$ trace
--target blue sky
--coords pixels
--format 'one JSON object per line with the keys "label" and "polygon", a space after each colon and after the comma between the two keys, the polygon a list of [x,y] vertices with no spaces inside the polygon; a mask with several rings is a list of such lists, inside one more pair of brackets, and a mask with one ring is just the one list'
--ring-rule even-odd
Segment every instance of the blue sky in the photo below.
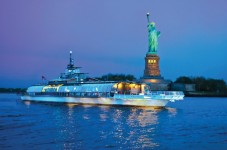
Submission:
{"label": "blue sky", "polygon": [[166,79],[170,79],[174,81],[178,77],[183,75],[190,76],[203,76],[209,78],[214,78],[227,80],[226,60],[227,52],[227,1],[223,0],[196,0],[186,1],[174,0],[165,2],[158,0],[149,0],[139,1],[133,0],[117,1],[95,0],[97,1],[79,0],[15,0],[1,0],[0,3],[0,67],[1,71],[0,78],[0,87],[25,87],[31,84],[40,83],[42,74],[48,79],[57,78],[60,72],[63,72],[68,62],[69,51],[72,50],[76,65],[83,67],[81,71],[89,73],[93,77],[109,73],[117,73],[132,74],[139,78],[143,76],[144,64],[144,58],[148,48],[146,12],[150,12],[152,21],[156,22],[156,29],[162,32],[159,41],[158,54],[160,57],[160,67],[162,76]]}

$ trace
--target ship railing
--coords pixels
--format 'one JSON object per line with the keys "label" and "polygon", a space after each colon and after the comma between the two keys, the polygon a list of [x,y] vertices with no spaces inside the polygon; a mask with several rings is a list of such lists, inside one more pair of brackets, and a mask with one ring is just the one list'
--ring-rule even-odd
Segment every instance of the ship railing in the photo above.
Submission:
{"label": "ship railing", "polygon": [[110,92],[28,92],[24,95],[35,96],[52,96],[67,97],[110,97]]}
{"label": "ship railing", "polygon": [[147,99],[145,98],[159,99],[163,99],[172,101],[177,100],[182,100],[184,96],[184,93],[180,91],[151,91],[153,92],[149,92],[144,94],[145,93],[141,93],[134,95],[136,94],[129,95],[131,94],[114,94],[114,98],[120,98],[137,99],[143,98]]}
{"label": "ship railing", "polygon": [[120,93],[114,95],[134,95],[132,96],[139,95],[183,95],[185,94],[181,91],[150,91],[145,93],[131,94],[133,93],[129,94],[128,93],[118,94]]}
{"label": "ship railing", "polygon": [[169,101],[174,102],[176,100],[183,100],[184,96],[184,93],[181,91],[152,91],[151,94],[152,96],[157,98],[158,99],[162,99],[171,100]]}
{"label": "ship railing", "polygon": [[150,93],[148,94],[155,95],[183,95],[185,94],[181,91],[150,91]]}
{"label": "ship railing", "polygon": [[114,98],[120,98],[118,99],[123,98],[124,98],[127,99],[125,98],[130,99],[140,99],[144,97],[144,95],[135,95],[121,94],[114,94]]}

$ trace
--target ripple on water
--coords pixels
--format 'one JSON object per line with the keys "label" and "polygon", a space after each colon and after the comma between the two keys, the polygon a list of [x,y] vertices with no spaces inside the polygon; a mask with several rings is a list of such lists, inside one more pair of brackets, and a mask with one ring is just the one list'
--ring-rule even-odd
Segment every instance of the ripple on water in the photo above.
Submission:
{"label": "ripple on water", "polygon": [[0,95],[0,147],[3,149],[89,149],[184,149],[196,149],[200,148],[213,149],[217,148],[222,149],[227,149],[227,99],[211,98],[213,99],[187,98],[183,101],[168,104],[169,106],[161,109],[157,109],[150,107],[126,107],[104,106],[78,105],[50,104],[28,102],[24,103],[19,101],[15,95]]}

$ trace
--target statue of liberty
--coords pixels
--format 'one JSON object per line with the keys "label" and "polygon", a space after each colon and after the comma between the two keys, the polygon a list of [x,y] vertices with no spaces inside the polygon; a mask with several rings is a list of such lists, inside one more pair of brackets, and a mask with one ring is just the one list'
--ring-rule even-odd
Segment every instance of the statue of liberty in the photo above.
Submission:
{"label": "statue of liberty", "polygon": [[147,24],[148,32],[148,43],[149,45],[147,54],[157,54],[158,40],[159,35],[160,37],[160,31],[157,31],[155,27],[155,23],[154,22],[150,22],[149,17],[149,13],[147,13],[148,25]]}

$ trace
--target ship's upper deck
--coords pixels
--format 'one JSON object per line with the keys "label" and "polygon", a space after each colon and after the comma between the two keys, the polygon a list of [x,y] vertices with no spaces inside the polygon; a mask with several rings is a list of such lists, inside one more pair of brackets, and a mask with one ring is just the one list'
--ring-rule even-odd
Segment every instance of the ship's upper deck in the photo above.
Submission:
{"label": "ship's upper deck", "polygon": [[74,61],[72,57],[72,51],[70,51],[69,63],[66,68],[64,73],[61,73],[59,78],[48,81],[50,82],[47,83],[51,85],[56,84],[62,84],[83,82],[86,78],[86,74],[88,73],[81,73],[80,70],[81,67],[74,66]]}

